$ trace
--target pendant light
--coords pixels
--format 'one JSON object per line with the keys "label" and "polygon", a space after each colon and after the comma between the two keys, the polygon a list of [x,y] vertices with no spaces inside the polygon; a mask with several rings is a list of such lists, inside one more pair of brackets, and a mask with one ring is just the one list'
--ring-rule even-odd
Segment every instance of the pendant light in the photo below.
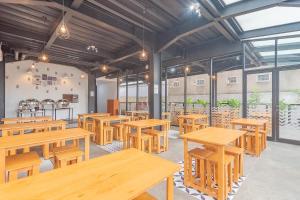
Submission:
{"label": "pendant light", "polygon": [[68,28],[66,24],[64,18],[65,20],[65,16],[64,16],[65,14],[64,7],[65,9],[64,0],[63,1],[62,17],[62,21],[59,26],[56,30],[56,35],[61,39],[69,39],[70,37],[70,33]]}
{"label": "pendant light", "polygon": [[144,23],[144,19],[146,11],[146,10],[144,7],[143,14],[143,19],[142,34],[143,32],[142,39],[142,51],[140,52],[139,59],[141,61],[147,61],[148,59],[148,55],[146,51],[145,52],[144,43],[144,25],[145,27]]}
{"label": "pendant light", "polygon": [[[43,49],[39,57],[39,60],[43,62],[48,62],[48,56],[45,50],[46,48],[46,41],[44,41],[43,45]],[[46,17],[44,17],[44,24],[46,24]]]}

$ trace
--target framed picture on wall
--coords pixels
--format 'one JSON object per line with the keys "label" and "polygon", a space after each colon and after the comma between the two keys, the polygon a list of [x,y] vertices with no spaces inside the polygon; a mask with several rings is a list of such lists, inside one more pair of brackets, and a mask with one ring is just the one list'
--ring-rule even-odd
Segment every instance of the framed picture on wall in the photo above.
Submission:
{"label": "framed picture on wall", "polygon": [[47,74],[42,74],[42,80],[47,80]]}

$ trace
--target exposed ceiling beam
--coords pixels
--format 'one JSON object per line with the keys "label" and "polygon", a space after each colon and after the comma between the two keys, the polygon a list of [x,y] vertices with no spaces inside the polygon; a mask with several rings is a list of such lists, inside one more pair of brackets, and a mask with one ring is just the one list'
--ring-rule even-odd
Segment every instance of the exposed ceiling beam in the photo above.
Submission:
{"label": "exposed ceiling beam", "polygon": [[219,16],[213,20],[207,20],[202,18],[196,19],[191,19],[183,23],[176,26],[164,33],[160,34],[160,38],[158,44],[157,51],[160,52],[164,50],[173,44],[180,39],[196,32],[202,30],[211,26],[215,24],[215,21],[223,21],[228,18],[260,10],[279,5],[287,0],[252,0],[250,1],[244,1],[238,2],[229,6],[227,6],[220,11],[220,16]]}
{"label": "exposed ceiling beam", "polygon": [[296,22],[298,23],[294,23],[282,25],[271,27],[247,31],[241,34],[240,37],[243,40],[247,40],[245,39],[260,37],[272,35],[277,34],[292,32],[296,31],[300,31],[300,22]]}
{"label": "exposed ceiling beam", "polygon": [[[57,26],[55,27],[57,28],[53,28],[53,32],[49,38],[49,39],[46,44],[45,47],[45,49],[49,49],[53,43],[54,43],[57,38],[57,34],[56,33],[61,26],[63,22],[63,19],[61,19],[61,20]],[[80,6],[83,2],[83,0],[73,0],[73,1],[70,7],[74,9],[76,9],[80,7]],[[72,16],[72,12],[68,11],[64,14],[64,21],[66,24],[71,20]]]}
{"label": "exposed ceiling beam", "polygon": [[[84,8],[81,7],[76,10],[73,9],[68,7],[65,7],[65,11],[70,13],[78,18],[85,21],[89,22],[106,29],[123,36],[136,42],[137,44],[142,45],[143,43],[141,37],[142,36],[141,32],[141,28],[130,26],[127,25],[129,24],[123,24],[119,21],[114,19],[112,16],[106,15],[99,15],[99,13],[95,12],[89,8],[86,7]],[[13,1],[7,0],[0,0],[0,3],[20,4],[22,5],[43,6],[47,6],[58,9],[62,10],[64,6],[56,2],[49,2],[33,0],[11,0]],[[146,31],[145,36],[146,40],[150,40],[149,43],[145,41],[145,45],[153,43],[152,42],[153,34],[150,33]]]}

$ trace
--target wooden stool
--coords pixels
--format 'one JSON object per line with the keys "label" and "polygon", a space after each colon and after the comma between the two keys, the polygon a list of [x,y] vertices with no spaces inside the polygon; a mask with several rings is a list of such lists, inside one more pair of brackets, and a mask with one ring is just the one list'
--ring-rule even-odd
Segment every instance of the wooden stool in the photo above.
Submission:
{"label": "wooden stool", "polygon": [[[218,168],[218,157],[217,153],[214,153],[207,158],[207,182],[208,194],[216,198],[217,198],[217,192]],[[224,158],[225,164],[223,167],[226,169],[224,175],[223,180],[225,180],[225,196],[227,197],[229,192],[232,190],[232,162],[234,161],[234,157],[230,155],[225,154],[225,160]]]}
{"label": "wooden stool", "polygon": [[87,128],[85,129],[91,132],[94,132],[95,131],[94,128],[94,122],[92,120],[88,120],[84,123],[87,125],[85,127]]}
{"label": "wooden stool", "polygon": [[107,125],[103,127],[104,135],[104,145],[109,144],[111,144],[113,140],[113,127],[111,126],[107,126]]}
{"label": "wooden stool", "polygon": [[17,180],[18,174],[18,173],[23,171],[27,171],[27,175],[30,176],[34,175],[39,174],[39,166],[41,162],[41,161],[37,153],[35,152],[29,152],[27,153],[19,154],[11,156],[6,157],[6,165],[5,167],[8,172],[8,178],[7,176],[8,182],[15,180]]}
{"label": "wooden stool", "polygon": [[[214,153],[214,152],[204,149],[196,148],[194,149],[193,149],[188,152],[189,158],[188,170],[188,174],[190,185],[202,191],[206,188],[206,184],[207,176],[206,178],[207,171],[206,166],[207,168],[207,158]],[[195,172],[194,177],[192,171],[193,167],[193,158],[195,161]],[[197,178],[197,182],[196,180]]]}
{"label": "wooden stool", "polygon": [[82,160],[83,152],[76,148],[72,147],[73,148],[65,148],[64,150],[60,150],[60,151],[54,153],[54,163],[55,161],[54,167],[56,168],[60,168],[64,167],[68,165],[72,165],[72,164],[81,162]]}
{"label": "wooden stool", "polygon": [[158,200],[156,198],[149,194],[149,193],[146,192],[141,195],[133,199],[134,200]]}
{"label": "wooden stool", "polygon": [[[251,132],[247,132],[245,135],[245,147],[247,151],[246,152],[251,154],[255,154],[255,133]],[[262,141],[263,139],[262,134],[260,134],[258,135],[259,139],[259,145],[258,143],[259,148],[259,156],[262,150],[262,145],[263,141]]]}
{"label": "wooden stool", "polygon": [[225,148],[225,152],[226,154],[234,156],[234,177],[233,175],[234,182],[238,182],[239,177],[242,176],[243,176],[243,156],[244,150],[242,148],[231,146],[226,146]]}
{"label": "wooden stool", "polygon": [[112,126],[114,129],[113,139],[121,141],[123,141],[123,133],[124,125],[122,124],[113,124]]}
{"label": "wooden stool", "polygon": [[[141,145],[142,151],[146,151],[145,150],[146,145],[148,148],[148,153],[151,153],[152,151],[152,136],[144,134],[141,134]],[[135,134],[130,134],[130,141],[129,145],[131,148],[131,145],[136,148],[137,148],[137,135]]]}
{"label": "wooden stool", "polygon": [[[153,149],[155,149],[157,153],[160,153],[162,151],[167,151],[168,147],[168,142],[167,131],[160,131],[152,129],[148,129],[143,132],[146,134],[152,136],[153,140],[152,145],[153,145]],[[163,138],[163,145],[161,145],[161,138]]]}

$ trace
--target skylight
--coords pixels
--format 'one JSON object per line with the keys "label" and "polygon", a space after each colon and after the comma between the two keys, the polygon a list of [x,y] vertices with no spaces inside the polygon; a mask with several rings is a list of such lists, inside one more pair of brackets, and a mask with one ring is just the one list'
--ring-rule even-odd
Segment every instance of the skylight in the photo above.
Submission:
{"label": "skylight", "polygon": [[250,13],[239,16],[236,17],[236,19],[244,31],[246,31],[263,28],[269,27],[286,24],[297,22],[300,22],[300,8],[294,7],[273,7],[267,9]]}
{"label": "skylight", "polygon": [[256,37],[252,38],[248,38],[245,40],[250,40],[265,39],[271,38],[282,37],[287,36],[300,35],[300,31],[292,31],[294,32],[289,32],[285,33],[275,34],[264,36]]}
{"label": "skylight", "polygon": [[225,4],[226,5],[228,5],[238,2],[243,0],[223,0]]}

